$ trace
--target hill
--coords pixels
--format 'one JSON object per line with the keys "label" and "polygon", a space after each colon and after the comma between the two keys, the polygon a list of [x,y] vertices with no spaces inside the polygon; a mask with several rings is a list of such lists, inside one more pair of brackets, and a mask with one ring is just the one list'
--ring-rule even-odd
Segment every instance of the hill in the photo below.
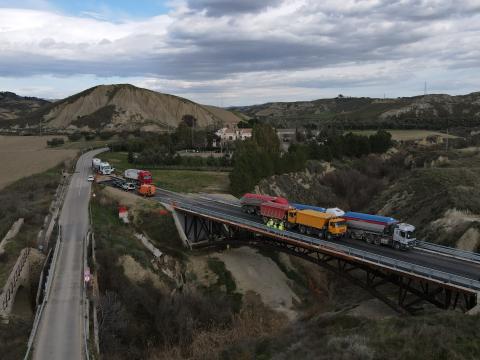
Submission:
{"label": "hill", "polygon": [[278,127],[290,128],[300,126],[323,126],[332,124],[349,129],[376,128],[405,128],[444,129],[450,127],[478,126],[480,122],[480,91],[466,95],[452,96],[443,94],[385,99],[362,97],[358,98],[338,96],[337,98],[295,102],[276,102],[250,106],[233,107],[229,110],[239,112],[251,118],[255,118]]}
{"label": "hill", "polygon": [[0,92],[0,122],[7,120],[14,120],[25,116],[29,113],[36,110],[49,103],[48,101],[41,99],[33,97],[25,97],[19,96],[14,93],[10,92]]}
{"label": "hill", "polygon": [[30,126],[38,126],[41,122],[43,129],[62,130],[100,130],[104,129],[118,131],[128,130],[159,131],[177,127],[183,121],[201,127],[227,125],[237,123],[240,119],[228,111],[210,106],[204,106],[183,98],[136,87],[128,84],[120,85],[102,85],[91,88],[62,100],[50,103],[20,118],[10,121],[9,125],[19,127]]}

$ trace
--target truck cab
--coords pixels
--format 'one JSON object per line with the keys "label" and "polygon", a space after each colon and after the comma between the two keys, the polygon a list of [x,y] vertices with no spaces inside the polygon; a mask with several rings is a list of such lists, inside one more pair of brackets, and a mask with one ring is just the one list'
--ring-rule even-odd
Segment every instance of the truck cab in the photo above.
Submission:
{"label": "truck cab", "polygon": [[393,232],[393,244],[395,248],[400,249],[398,248],[404,249],[413,248],[416,244],[416,240],[415,227],[412,225],[404,223],[399,223],[394,227]]}
{"label": "truck cab", "polygon": [[334,237],[340,237],[346,234],[347,228],[346,222],[345,219],[336,217],[330,220],[328,226],[328,232]]}

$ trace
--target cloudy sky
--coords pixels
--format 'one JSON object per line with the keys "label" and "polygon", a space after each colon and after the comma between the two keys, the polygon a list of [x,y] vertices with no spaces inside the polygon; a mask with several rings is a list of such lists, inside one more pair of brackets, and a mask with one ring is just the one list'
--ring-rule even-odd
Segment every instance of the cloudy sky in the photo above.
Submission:
{"label": "cloudy sky", "polygon": [[480,0],[321,0],[173,0],[169,1],[89,0],[77,1],[55,0],[0,0],[0,91],[7,90],[23,95],[51,98],[61,98],[98,84],[127,83],[181,96],[205,103],[223,106],[279,101],[307,100],[338,95],[384,97],[410,96],[423,93],[425,80],[430,93],[461,94],[480,90]]}

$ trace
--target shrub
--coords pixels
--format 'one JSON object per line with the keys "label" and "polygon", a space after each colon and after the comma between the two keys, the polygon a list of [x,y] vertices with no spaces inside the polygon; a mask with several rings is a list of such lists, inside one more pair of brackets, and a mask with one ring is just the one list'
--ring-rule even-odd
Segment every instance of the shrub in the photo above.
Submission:
{"label": "shrub", "polygon": [[57,147],[64,144],[64,139],[62,138],[52,138],[51,140],[47,140],[47,146],[50,147]]}

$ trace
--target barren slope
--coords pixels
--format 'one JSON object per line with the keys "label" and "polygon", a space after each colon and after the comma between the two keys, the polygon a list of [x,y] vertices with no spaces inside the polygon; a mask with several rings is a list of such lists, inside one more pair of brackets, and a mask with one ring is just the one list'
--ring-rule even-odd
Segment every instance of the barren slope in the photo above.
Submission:
{"label": "barren slope", "polygon": [[195,118],[197,127],[204,127],[212,125],[219,126],[236,123],[240,120],[233,114],[227,111],[208,106],[200,105],[186,99],[135,87],[131,85],[102,85],[87,90],[51,105],[36,113],[32,118],[42,119],[46,126],[55,129],[101,129],[105,128],[115,130],[135,130],[139,129],[151,131],[156,131],[169,129],[176,127],[185,119]]}
{"label": "barren slope", "polygon": [[28,113],[48,104],[48,101],[41,99],[30,97],[22,97],[10,92],[0,92],[0,121],[5,120],[13,120],[23,116]]}

